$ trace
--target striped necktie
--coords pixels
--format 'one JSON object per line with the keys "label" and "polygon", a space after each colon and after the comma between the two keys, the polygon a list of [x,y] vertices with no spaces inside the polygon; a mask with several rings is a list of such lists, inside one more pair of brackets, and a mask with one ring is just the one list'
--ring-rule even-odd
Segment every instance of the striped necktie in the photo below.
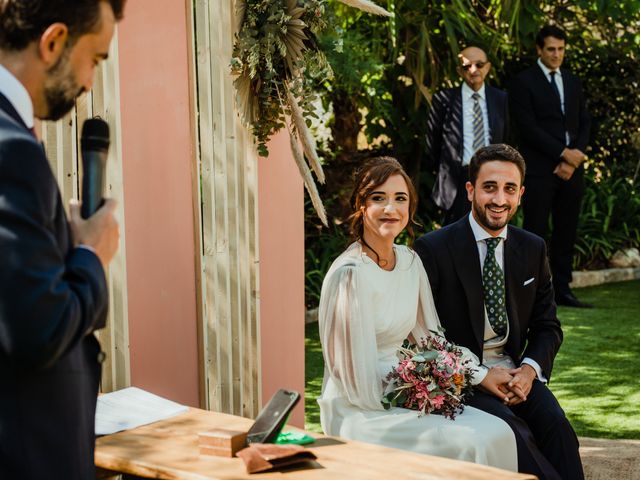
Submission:
{"label": "striped necktie", "polygon": [[473,120],[472,124],[473,132],[473,141],[472,148],[474,153],[480,148],[485,145],[484,122],[483,115],[479,100],[481,96],[476,92],[471,96],[474,101],[473,106]]}
{"label": "striped necktie", "polygon": [[489,323],[494,331],[498,336],[502,336],[506,335],[508,320],[506,307],[504,274],[497,261],[495,255],[495,251],[501,239],[500,237],[485,239],[487,250],[482,273],[484,301],[486,311]]}

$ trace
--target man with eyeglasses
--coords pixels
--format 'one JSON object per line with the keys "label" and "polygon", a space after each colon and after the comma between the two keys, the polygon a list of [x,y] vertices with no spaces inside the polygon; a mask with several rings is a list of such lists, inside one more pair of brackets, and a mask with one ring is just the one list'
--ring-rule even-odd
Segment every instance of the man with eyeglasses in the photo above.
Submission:
{"label": "man with eyeglasses", "polygon": [[483,50],[474,46],[469,46],[460,52],[458,71],[463,80],[460,86],[439,91],[434,95],[427,126],[427,162],[435,168],[437,174],[431,198],[445,213],[444,224],[452,223],[469,213],[470,203],[467,197],[465,185],[468,180],[468,166],[471,158],[478,149],[492,143],[506,143],[508,136],[508,109],[506,92],[485,84],[485,79],[492,66]]}
{"label": "man with eyeglasses", "polygon": [[535,65],[522,72],[514,79],[509,97],[520,150],[526,162],[527,172],[525,182],[526,194],[523,198],[524,228],[544,238],[547,236],[550,214],[552,221],[552,231],[549,249],[549,254],[556,304],[590,309],[592,305],[578,301],[569,287],[572,277],[573,253],[584,186],[584,169],[582,165],[586,158],[584,153],[589,139],[590,119],[586,108],[580,79],[562,67],[567,37],[564,31],[555,25],[547,25],[541,29],[536,38],[538,59]]}

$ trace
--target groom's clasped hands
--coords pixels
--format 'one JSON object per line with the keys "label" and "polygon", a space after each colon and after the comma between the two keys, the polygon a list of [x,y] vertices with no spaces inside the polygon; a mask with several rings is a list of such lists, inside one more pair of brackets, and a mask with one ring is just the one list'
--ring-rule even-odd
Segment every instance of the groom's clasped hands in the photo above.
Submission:
{"label": "groom's clasped hands", "polygon": [[499,367],[491,367],[479,387],[485,391],[501,399],[507,405],[514,406],[525,401],[532,387],[533,382],[536,377],[536,372],[529,364],[523,364],[520,368],[510,369]]}

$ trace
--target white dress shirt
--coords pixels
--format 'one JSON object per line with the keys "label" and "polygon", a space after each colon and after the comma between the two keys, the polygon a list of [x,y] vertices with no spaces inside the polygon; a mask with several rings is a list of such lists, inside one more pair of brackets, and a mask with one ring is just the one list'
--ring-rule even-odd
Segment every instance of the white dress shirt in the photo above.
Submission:
{"label": "white dress shirt", "polygon": [[[508,324],[506,336],[498,336],[494,331],[489,323],[488,316],[485,309],[484,347],[483,348],[483,365],[488,367],[497,366],[501,366],[507,368],[515,368],[515,364],[509,355],[505,354],[504,347],[510,333],[509,325]],[[480,226],[473,216],[472,211],[469,215],[469,221],[475,239],[479,254],[481,271],[483,270],[485,260],[487,253],[487,247],[485,239],[493,237]],[[495,252],[496,261],[504,273],[504,244],[507,240],[508,227],[504,227],[497,236],[503,239],[497,246]],[[521,364],[527,364],[534,368],[539,380],[546,383],[547,379],[542,375],[542,371],[538,363],[532,359],[527,357],[522,360]]]}
{"label": "white dress shirt", "polygon": [[473,93],[477,93],[480,97],[478,101],[482,111],[483,119],[485,145],[490,145],[490,133],[487,104],[484,85],[476,92],[465,83],[463,83],[461,88],[462,102],[463,126],[463,153],[462,166],[469,165],[471,158],[475,152],[473,149],[473,142],[474,138],[473,131],[473,120],[474,116],[473,109],[475,101],[472,97]]}
{"label": "white dress shirt", "polygon": [[4,66],[0,64],[0,93],[6,97],[20,116],[25,125],[30,129],[34,127],[34,120],[33,105],[29,93],[20,81],[8,70]]}
{"label": "white dress shirt", "polygon": [[[561,70],[557,69],[555,72],[555,82],[558,88],[560,96],[561,109],[563,114],[565,113],[565,102],[564,85]],[[539,67],[541,68],[546,78],[551,84],[552,78],[551,74],[552,70],[542,63],[541,59],[539,57],[537,61]],[[569,145],[570,141],[570,137],[568,133],[569,132],[565,132],[566,141],[566,145]]]}

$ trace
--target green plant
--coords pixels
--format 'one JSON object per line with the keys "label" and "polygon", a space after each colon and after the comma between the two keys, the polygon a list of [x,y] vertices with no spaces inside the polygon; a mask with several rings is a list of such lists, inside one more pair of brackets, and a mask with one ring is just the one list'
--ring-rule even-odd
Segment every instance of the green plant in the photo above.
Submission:
{"label": "green plant", "polygon": [[579,269],[605,268],[611,256],[618,250],[623,248],[640,246],[640,198],[632,183],[622,176],[614,175],[609,171],[605,177],[597,176],[591,168],[586,177],[587,185],[581,211],[574,260],[574,268]]}
{"label": "green plant", "polygon": [[305,261],[305,302],[308,308],[318,307],[322,285],[325,276],[332,263],[345,249],[349,243],[349,238],[344,228],[340,225],[333,223],[328,229],[319,229],[316,235],[310,238],[309,235],[306,240]]}
{"label": "green plant", "polygon": [[258,152],[265,157],[268,153],[266,143],[271,135],[285,127],[285,116],[289,111],[287,92],[292,91],[299,99],[304,115],[308,117],[314,115],[311,103],[316,97],[313,85],[314,79],[330,77],[331,71],[322,51],[318,49],[314,41],[315,36],[327,26],[324,20],[324,0],[238,0],[236,8],[238,33],[231,62],[232,73],[237,76],[234,83],[238,92],[238,105],[244,122],[249,125],[258,143]]}
{"label": "green plant", "polygon": [[[420,198],[418,216],[426,231],[439,224],[442,215],[430,199],[435,172],[424,161],[426,120],[431,92],[460,83],[455,69],[458,50],[466,44],[477,44],[486,49],[494,67],[489,82],[506,89],[514,75],[534,62],[536,57],[534,38],[541,25],[552,20],[567,30],[569,37],[566,65],[582,78],[592,121],[592,137],[588,151],[593,177],[587,179],[586,206],[597,202],[596,214],[586,215],[593,207],[584,208],[576,266],[582,268],[603,264],[610,249],[605,244],[621,245],[623,234],[634,238],[635,220],[629,215],[616,214],[605,232],[596,218],[606,216],[601,197],[606,195],[606,183],[618,178],[637,183],[640,166],[640,103],[630,100],[640,96],[640,72],[638,68],[640,37],[640,2],[598,2],[591,0],[572,2],[531,1],[507,2],[488,0],[468,3],[464,0],[447,3],[427,1],[387,0],[387,8],[395,14],[392,19],[364,17],[333,2],[326,18],[337,28],[326,31],[319,39],[335,74],[333,80],[323,83],[325,108],[335,113],[331,121],[332,137],[329,143],[330,152],[322,153],[328,181],[323,191],[330,217],[343,219],[345,173],[362,159],[377,154],[389,154],[399,159],[416,184]],[[613,201],[617,204],[633,203],[634,190],[624,186]]]}
{"label": "green plant", "polygon": [[[284,127],[288,127],[292,154],[316,212],[324,225],[328,224],[325,210],[312,174],[312,169],[320,183],[325,183],[325,178],[321,163],[317,154],[315,141],[309,130],[311,119],[316,117],[312,103],[316,98],[315,84],[331,77],[332,73],[317,36],[328,27],[325,17],[325,0],[236,0],[236,26],[237,34],[231,61],[231,69],[236,78],[234,82],[237,92],[237,102],[243,122],[249,127],[258,143],[258,154],[268,156],[267,142],[272,135]],[[380,15],[391,15],[387,11],[368,0],[337,0],[364,11]]]}

